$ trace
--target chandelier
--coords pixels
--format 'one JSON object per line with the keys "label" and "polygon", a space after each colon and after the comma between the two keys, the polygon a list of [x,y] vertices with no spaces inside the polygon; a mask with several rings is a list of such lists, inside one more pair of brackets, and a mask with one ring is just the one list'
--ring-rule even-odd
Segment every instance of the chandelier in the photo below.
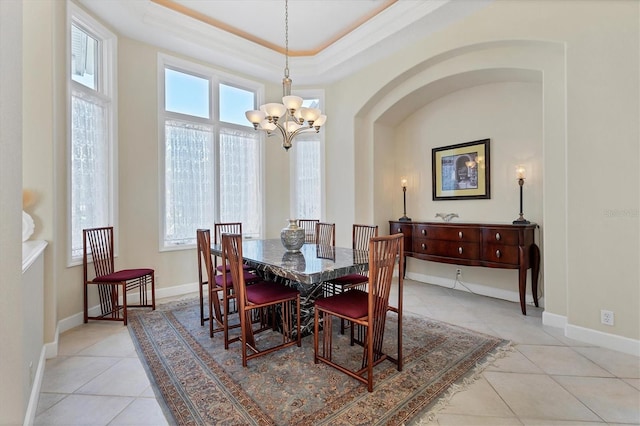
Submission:
{"label": "chandelier", "polygon": [[318,132],[328,118],[317,108],[302,107],[303,98],[291,95],[291,87],[292,81],[289,77],[289,71],[288,62],[289,58],[288,39],[288,0],[285,0],[285,60],[284,77],[282,81],[283,87],[283,94],[282,103],[268,103],[260,106],[259,110],[250,110],[245,113],[246,117],[253,125],[255,130],[264,130],[269,137],[277,134],[276,129],[281,135],[283,148],[288,151],[291,147],[293,139],[298,135],[305,132]]}

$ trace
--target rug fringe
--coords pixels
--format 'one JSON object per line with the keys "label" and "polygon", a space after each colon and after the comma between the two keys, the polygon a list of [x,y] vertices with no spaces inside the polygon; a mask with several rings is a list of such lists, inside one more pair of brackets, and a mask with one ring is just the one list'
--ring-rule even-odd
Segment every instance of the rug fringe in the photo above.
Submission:
{"label": "rug fringe", "polygon": [[512,342],[508,343],[499,347],[496,352],[488,357],[480,363],[477,364],[469,375],[463,379],[461,383],[451,385],[445,394],[438,398],[432,407],[413,424],[416,426],[423,426],[428,425],[434,420],[438,413],[449,405],[451,400],[455,394],[466,389],[472,384],[481,378],[483,371],[488,367],[492,365],[498,360],[505,357],[511,352],[515,352],[515,347]]}

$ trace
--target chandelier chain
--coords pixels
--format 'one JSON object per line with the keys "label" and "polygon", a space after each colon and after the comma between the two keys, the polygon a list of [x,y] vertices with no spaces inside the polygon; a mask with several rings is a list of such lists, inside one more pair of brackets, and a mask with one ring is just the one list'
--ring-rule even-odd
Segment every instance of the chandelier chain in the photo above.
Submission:
{"label": "chandelier chain", "polygon": [[289,75],[289,65],[288,61],[289,57],[288,40],[288,0],[285,0],[285,75],[288,79]]}

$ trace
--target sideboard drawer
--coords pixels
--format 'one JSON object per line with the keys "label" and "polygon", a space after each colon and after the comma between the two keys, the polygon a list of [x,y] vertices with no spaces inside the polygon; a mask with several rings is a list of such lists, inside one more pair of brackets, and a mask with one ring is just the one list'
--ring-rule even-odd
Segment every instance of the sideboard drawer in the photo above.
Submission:
{"label": "sideboard drawer", "polygon": [[431,239],[454,241],[473,242],[479,242],[481,233],[479,229],[456,227],[443,227],[427,225],[416,225],[414,230],[416,237],[423,237]]}
{"label": "sideboard drawer", "polygon": [[484,245],[483,261],[492,262],[504,264],[517,265],[519,264],[519,247],[516,245],[490,244]]}
{"label": "sideboard drawer", "polygon": [[499,228],[484,228],[482,231],[483,235],[483,239],[484,243],[492,244],[509,245],[519,245],[519,236],[520,232],[519,230]]}
{"label": "sideboard drawer", "polygon": [[417,254],[463,259],[474,260],[479,259],[480,255],[480,247],[478,243],[462,242],[440,240],[436,240],[428,238],[419,238],[417,237],[413,239],[413,252]]}

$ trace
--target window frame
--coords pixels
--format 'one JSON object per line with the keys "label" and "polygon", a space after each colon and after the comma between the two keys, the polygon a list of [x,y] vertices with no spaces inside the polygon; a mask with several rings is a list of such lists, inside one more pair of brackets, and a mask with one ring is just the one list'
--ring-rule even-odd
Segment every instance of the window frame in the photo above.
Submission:
{"label": "window frame", "polygon": [[[214,218],[217,223],[220,217],[220,186],[221,182],[219,162],[220,158],[220,131],[224,128],[254,132],[253,126],[248,121],[246,126],[220,121],[219,100],[219,85],[222,84],[250,91],[255,93],[255,107],[263,102],[265,89],[264,84],[224,72],[217,69],[183,59],[164,53],[158,53],[157,67],[158,83],[158,164],[159,184],[158,188],[159,208],[158,248],[160,252],[164,252],[180,250],[189,250],[195,248],[196,244],[167,245],[164,240],[166,200],[165,165],[166,158],[165,147],[166,142],[165,123],[167,119],[171,119],[198,123],[213,126],[213,182],[215,195],[217,199],[214,205]],[[165,111],[165,68],[197,76],[209,80],[210,87],[209,106],[210,115],[209,119],[169,111]],[[260,131],[259,135],[259,154],[260,162],[259,181],[261,186],[260,191],[264,194],[265,168],[264,135]],[[262,196],[261,207],[262,214],[259,239],[265,235],[265,213],[266,199]]]}
{"label": "window frame", "polygon": [[[320,209],[321,217],[317,218],[301,218],[304,219],[316,219],[323,220],[326,216],[326,182],[325,178],[326,174],[325,167],[325,128],[323,126],[318,134],[320,145],[320,162],[319,166],[321,173],[320,180],[321,184],[320,193],[321,198],[320,203]],[[290,211],[294,212],[298,210],[297,205],[297,181],[298,169],[295,155],[290,157],[289,161],[290,177]],[[292,95],[299,96],[305,100],[310,99],[318,99],[320,109],[324,112],[324,90],[320,89],[307,89],[305,90],[293,90]],[[296,141],[295,139],[291,149],[295,149]]]}
{"label": "window frame", "polygon": [[[106,112],[104,128],[107,142],[107,201],[108,209],[106,213],[109,222],[103,226],[114,226],[114,256],[118,255],[118,234],[117,230],[118,218],[117,213],[118,209],[117,142],[117,64],[117,36],[98,21],[72,2],[67,0],[66,33],[66,62],[65,67],[66,75],[67,145],[66,161],[67,165],[67,226],[70,231],[67,235],[67,267],[82,265],[82,254],[74,257],[73,248],[72,191],[73,186],[72,153],[73,148],[72,131],[72,98],[75,92],[80,92],[86,96],[99,100],[104,103]],[[96,56],[97,86],[96,91],[73,80],[71,72],[72,47],[72,25],[75,25],[98,41],[98,51]]]}

